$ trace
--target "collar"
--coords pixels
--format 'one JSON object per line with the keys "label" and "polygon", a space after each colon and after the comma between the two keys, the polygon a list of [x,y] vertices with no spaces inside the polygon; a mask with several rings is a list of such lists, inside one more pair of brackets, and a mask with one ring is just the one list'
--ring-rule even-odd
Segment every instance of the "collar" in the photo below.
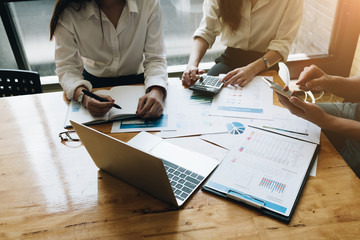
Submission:
{"label": "collar", "polygon": [[[86,19],[88,19],[93,16],[94,16],[99,19],[100,19],[98,6],[95,0],[93,0],[89,2],[86,2],[84,9],[85,11],[85,15]],[[138,6],[136,0],[126,0],[126,4],[124,8],[125,11],[126,7],[127,5],[130,13],[138,13]]]}
{"label": "collar", "polygon": [[254,12],[258,10],[268,4],[269,4],[270,0],[258,0],[255,5],[252,9],[252,12]]}

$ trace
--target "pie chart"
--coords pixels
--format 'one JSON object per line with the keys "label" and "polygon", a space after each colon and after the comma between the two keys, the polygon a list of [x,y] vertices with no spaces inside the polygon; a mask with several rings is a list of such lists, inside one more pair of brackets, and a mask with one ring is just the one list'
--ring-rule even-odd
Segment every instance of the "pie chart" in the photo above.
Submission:
{"label": "pie chart", "polygon": [[228,130],[229,134],[233,134],[236,135],[241,134],[245,131],[245,127],[242,123],[236,122],[230,122],[232,123],[228,123],[226,126]]}

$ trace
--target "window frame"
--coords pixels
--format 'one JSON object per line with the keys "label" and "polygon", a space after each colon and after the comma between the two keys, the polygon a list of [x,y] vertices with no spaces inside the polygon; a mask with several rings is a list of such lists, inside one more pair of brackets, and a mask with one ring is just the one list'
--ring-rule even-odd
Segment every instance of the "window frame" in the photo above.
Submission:
{"label": "window frame", "polygon": [[[360,1],[356,0],[338,0],[337,6],[329,48],[329,54],[294,57],[290,57],[286,64],[289,69],[291,79],[296,79],[304,67],[315,64],[321,68],[326,72],[333,75],[345,76],[349,76],[355,52],[360,31],[360,14],[357,14],[356,10],[360,8]],[[9,3],[13,2],[40,1],[38,0],[2,0],[0,4],[0,14],[10,43],[19,69],[27,70],[31,70],[30,64],[28,62],[25,51],[10,9]]]}

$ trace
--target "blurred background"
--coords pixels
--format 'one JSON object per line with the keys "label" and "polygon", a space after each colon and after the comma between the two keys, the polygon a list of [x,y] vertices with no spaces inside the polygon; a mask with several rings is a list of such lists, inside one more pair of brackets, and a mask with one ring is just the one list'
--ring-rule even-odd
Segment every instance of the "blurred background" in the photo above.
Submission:
{"label": "blurred background", "polygon": [[[8,1],[7,5],[9,9],[10,15],[15,24],[15,29],[18,34],[20,43],[24,51],[24,55],[31,70],[38,71],[42,77],[51,76],[55,76],[54,51],[54,42],[49,42],[49,23],[55,2],[55,0],[35,0],[31,1]],[[202,18],[202,6],[203,0],[160,0],[163,13],[163,29],[167,53],[168,66],[176,66],[183,65],[187,63],[192,43],[192,35],[198,26]],[[332,37],[334,23],[337,18],[338,0],[304,0],[304,15],[302,24],[297,37],[293,45],[289,61],[304,58],[309,58],[329,54],[329,48]],[[19,68],[4,27],[3,20],[0,20],[0,68]],[[202,62],[211,62],[222,53],[224,47],[217,41],[212,49],[207,54]],[[352,68],[352,74],[358,73],[358,68]],[[358,58],[356,54],[355,59]]]}

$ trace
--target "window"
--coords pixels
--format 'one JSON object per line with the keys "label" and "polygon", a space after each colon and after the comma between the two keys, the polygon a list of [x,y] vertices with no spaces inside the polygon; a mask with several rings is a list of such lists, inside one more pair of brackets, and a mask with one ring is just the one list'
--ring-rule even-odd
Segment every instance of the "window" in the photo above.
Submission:
{"label": "window", "polygon": [[13,55],[10,44],[7,37],[2,20],[0,18],[0,56],[2,56],[1,59],[0,64],[0,68],[7,69],[15,69],[18,67],[17,66],[14,55]]}
{"label": "window", "polygon": [[[351,65],[359,34],[359,27],[355,24],[360,22],[360,15],[355,11],[360,8],[360,0],[346,0],[342,1],[328,0],[319,1],[315,0],[304,0],[304,18],[298,35],[293,45],[288,64],[292,77],[296,77],[304,66],[314,63],[333,74],[344,75],[349,75]],[[31,69],[39,72],[41,76],[55,75],[54,52],[54,43],[49,41],[49,23],[56,0],[36,0],[32,1],[8,0],[0,3],[9,9],[14,23],[25,53],[24,57]],[[179,65],[187,63],[192,44],[192,35],[202,19],[202,6],[203,0],[160,0],[163,13],[163,29],[168,58],[168,65]],[[0,67],[14,68],[14,54],[17,60],[19,55],[11,52],[7,39],[1,33],[0,38],[0,54],[5,57],[7,62],[1,61]],[[203,62],[213,61],[224,51],[224,46],[217,41],[204,58]],[[4,32],[4,28],[1,24],[0,33]]]}

